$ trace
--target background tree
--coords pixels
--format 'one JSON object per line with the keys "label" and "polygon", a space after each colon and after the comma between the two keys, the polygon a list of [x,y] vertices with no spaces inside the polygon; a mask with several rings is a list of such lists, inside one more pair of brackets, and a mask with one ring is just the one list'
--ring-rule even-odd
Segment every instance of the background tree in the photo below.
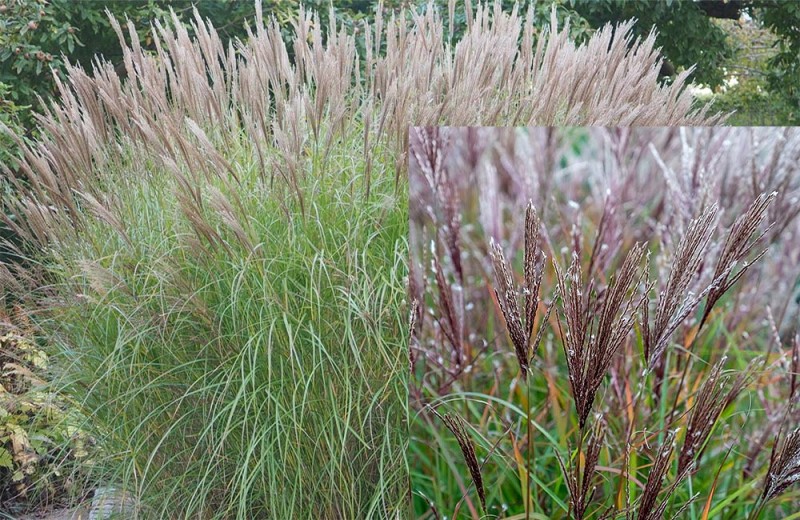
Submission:
{"label": "background tree", "polygon": [[761,18],[764,24],[772,30],[779,38],[776,44],[777,54],[772,58],[769,76],[770,86],[775,90],[783,91],[788,98],[792,100],[796,107],[800,107],[800,3],[790,1],[774,0],[763,0],[753,3],[751,10]]}
{"label": "background tree", "polygon": [[[787,101],[796,108],[800,106],[800,2],[789,0],[651,0],[645,2],[629,0],[569,0],[568,5],[594,28],[606,23],[633,18],[639,20],[635,30],[641,35],[647,34],[654,26],[658,31],[658,42],[666,59],[680,69],[696,64],[693,80],[717,88],[725,78],[724,66],[735,56],[729,35],[716,20],[741,20],[745,17],[752,18],[770,30],[777,37],[774,43],[775,54],[768,61],[767,80],[771,92],[783,101]],[[773,125],[782,123],[774,120]]]}

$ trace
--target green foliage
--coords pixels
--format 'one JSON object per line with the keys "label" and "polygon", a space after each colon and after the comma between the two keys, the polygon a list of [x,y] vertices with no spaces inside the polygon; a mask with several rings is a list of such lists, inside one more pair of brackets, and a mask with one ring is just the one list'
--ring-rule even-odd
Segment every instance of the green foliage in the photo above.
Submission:
{"label": "green foliage", "polygon": [[[12,98],[10,85],[0,82],[0,163],[13,168],[20,152],[8,132],[9,130],[18,135],[24,135],[24,130],[20,119],[23,115],[30,107],[17,104]],[[2,129],[4,125],[8,130]]]}
{"label": "green foliage", "polygon": [[[8,132],[12,132],[18,135],[24,135],[24,129],[20,120],[22,114],[30,107],[17,105],[10,97],[11,86],[0,82],[0,164],[13,169],[21,152]],[[11,193],[11,187],[0,169],[0,202],[0,216],[7,213],[4,202]],[[6,249],[2,244],[3,240],[12,239],[12,234],[2,219],[0,217],[0,264],[9,259]]]}
{"label": "green foliage", "polygon": [[4,326],[4,333],[0,338],[0,509],[16,511],[33,508],[46,503],[68,502],[72,495],[79,492],[83,473],[82,466],[91,464],[92,440],[75,426],[80,420],[76,413],[77,408],[60,395],[52,393],[45,386],[49,362],[46,353],[26,336],[10,331]]}
{"label": "green foliage", "polygon": [[[654,27],[658,32],[657,42],[666,58],[680,69],[696,64],[692,78],[695,82],[708,85],[713,88],[721,86],[725,78],[724,66],[734,62],[740,65],[747,65],[731,40],[731,29],[713,21],[695,2],[687,0],[656,0],[648,2],[634,2],[627,0],[570,0],[569,5],[593,27],[632,18],[638,19],[636,30],[643,35]],[[741,8],[769,28],[777,38],[773,42],[775,50],[770,59],[763,63],[763,73],[768,81],[750,81],[735,94],[723,96],[720,107],[726,110],[734,108],[739,111],[730,122],[737,124],[794,124],[800,98],[800,3],[777,0],[753,0],[741,3]],[[761,93],[760,88],[769,89],[773,95],[769,98]]]}
{"label": "green foliage", "polygon": [[717,87],[713,97],[714,109],[733,114],[726,123],[736,126],[766,126],[777,125],[794,126],[800,121],[800,113],[796,98],[793,98],[793,83],[789,81],[785,88],[781,88],[775,80],[775,75],[781,73],[774,65],[779,53],[780,47],[784,44],[783,39],[772,31],[759,17],[764,11],[755,11],[752,20],[717,20],[716,23],[727,33],[729,42],[735,53],[722,69],[724,74],[729,78],[724,85]]}
{"label": "green foliage", "polygon": [[734,126],[793,126],[800,123],[800,113],[795,102],[778,93],[768,91],[763,82],[756,78],[745,78],[737,86],[723,93],[717,94],[714,98],[714,109],[724,112],[735,112],[725,123]]}
{"label": "green foliage", "polygon": [[656,42],[662,49],[664,56],[678,68],[687,68],[696,64],[697,66],[692,76],[693,81],[714,86],[720,85],[724,78],[721,68],[722,64],[731,56],[732,51],[726,40],[725,32],[712,23],[711,19],[692,1],[680,0],[654,0],[643,2],[624,0],[570,0],[570,5],[595,28],[607,23],[623,21],[633,18],[639,20],[634,29],[640,36],[645,36],[653,29],[658,31]]}
{"label": "green foliage", "polygon": [[759,3],[764,24],[768,27],[780,38],[776,43],[777,52],[770,62],[769,81],[773,91],[783,93],[786,98],[792,101],[795,112],[800,106],[800,3],[777,0],[771,0]]}
{"label": "green foliage", "polygon": [[0,81],[13,85],[13,89],[6,94],[10,100],[26,105],[33,104],[37,95],[48,95],[52,93],[51,69],[62,72],[64,65],[61,53],[72,53],[81,43],[71,20],[73,13],[83,3],[54,0],[50,3],[40,0],[1,0],[0,6]]}

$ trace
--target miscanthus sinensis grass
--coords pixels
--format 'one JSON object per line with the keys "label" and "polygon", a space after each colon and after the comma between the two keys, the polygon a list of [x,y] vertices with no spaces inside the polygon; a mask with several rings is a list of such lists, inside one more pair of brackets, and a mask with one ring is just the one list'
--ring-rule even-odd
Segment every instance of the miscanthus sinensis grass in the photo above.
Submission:
{"label": "miscanthus sinensis grass", "polygon": [[410,149],[410,296],[417,304],[412,317],[410,403],[412,410],[409,455],[415,518],[526,518],[627,519],[796,518],[800,457],[797,371],[800,366],[800,310],[798,306],[800,233],[800,133],[795,129],[662,128],[656,129],[451,128],[413,128]]}
{"label": "miscanthus sinensis grass", "polygon": [[582,47],[572,44],[564,27],[535,28],[532,13],[504,12],[497,4],[467,9],[469,27],[460,42],[448,39],[443,18],[433,9],[384,18],[381,10],[356,38],[339,27],[323,28],[310,13],[299,11],[289,52],[278,22],[258,17],[247,41],[223,45],[214,28],[198,17],[188,31],[174,20],[154,23],[154,52],[141,49],[131,27],[118,26],[126,78],[100,57],[90,72],[74,67],[59,85],[59,99],[40,118],[42,136],[36,143],[20,143],[26,155],[16,171],[6,171],[16,189],[7,223],[22,240],[27,263],[0,265],[4,289],[27,303],[64,374],[54,383],[79,403],[104,453],[92,466],[97,481],[125,491],[144,518],[379,518],[400,516],[407,498],[405,455],[406,321],[403,311],[407,220],[406,167],[409,124],[707,124],[718,119],[693,109],[684,73],[669,85],[658,85],[659,60],[653,37],[634,41],[628,23],[602,29]]}

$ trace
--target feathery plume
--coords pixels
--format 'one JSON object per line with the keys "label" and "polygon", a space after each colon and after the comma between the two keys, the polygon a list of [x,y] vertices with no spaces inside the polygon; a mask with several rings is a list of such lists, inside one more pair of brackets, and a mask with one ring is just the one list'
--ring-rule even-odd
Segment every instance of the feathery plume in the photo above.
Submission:
{"label": "feathery plume", "polygon": [[700,328],[704,324],[714,306],[719,300],[741,277],[752,265],[764,256],[766,249],[762,251],[750,262],[744,261],[741,268],[734,274],[732,269],[747,256],[754,246],[764,235],[766,231],[753,240],[751,240],[768,209],[777,196],[776,192],[759,195],[749,208],[746,213],[738,217],[729,231],[715,268],[714,279],[711,289],[708,293],[704,312],[700,322]]}
{"label": "feathery plume", "polygon": [[[663,487],[670,465],[670,460],[674,450],[675,432],[671,431],[666,434],[653,462],[648,477],[639,505],[637,520],[661,520],[668,503],[670,497],[679,484],[687,477],[692,468],[692,464],[678,474],[674,480],[665,488]],[[660,495],[664,495],[662,499],[658,500]]]}
{"label": "feathery plume", "polygon": [[442,418],[448,428],[456,438],[476,488],[483,509],[486,510],[485,495],[482,478],[474,447],[467,431],[464,419],[456,415],[444,414]]}
{"label": "feathery plume", "polygon": [[523,289],[525,305],[524,321],[520,312],[515,285],[501,246],[492,239],[490,243],[490,253],[495,273],[496,286],[495,293],[520,366],[522,377],[526,377],[531,357],[535,354],[541,341],[543,329],[549,317],[552,307],[550,306],[535,338],[533,336],[535,316],[539,302],[539,296],[546,257],[540,246],[540,222],[532,202],[529,202],[526,212],[525,223],[524,277],[525,281]]}
{"label": "feathery plume", "polygon": [[[622,266],[611,279],[600,303],[600,313],[593,318],[591,312],[593,279],[585,285],[578,256],[574,252],[572,263],[565,274],[554,261],[565,322],[565,330],[561,331],[569,378],[581,429],[583,429],[592,407],[596,394],[617,351],[629,333],[635,317],[635,295],[632,291],[637,281],[638,266],[643,256],[644,247],[637,243],[628,253]],[[596,321],[595,333],[590,335],[590,325]]]}
{"label": "feathery plume", "polygon": [[766,502],[780,495],[793,483],[800,481],[800,428],[796,428],[786,436],[782,443],[778,438],[773,446],[762,495],[762,499]]}
{"label": "feathery plume", "polygon": [[709,437],[723,410],[732,403],[745,386],[753,370],[754,364],[750,365],[746,370],[739,374],[727,391],[725,389],[728,379],[721,376],[722,367],[727,358],[723,357],[712,369],[697,395],[692,409],[690,413],[685,438],[678,457],[678,473],[682,473],[696,458]]}
{"label": "feathery plume", "polygon": [[433,253],[432,266],[435,276],[439,299],[439,304],[442,311],[442,316],[436,318],[440,325],[441,329],[452,348],[454,358],[457,365],[461,365],[464,360],[464,354],[461,322],[457,313],[451,287],[446,278],[437,253],[434,249]]}
{"label": "feathery plume", "polygon": [[655,317],[651,326],[649,318],[649,306],[646,300],[642,308],[643,315],[642,325],[645,359],[650,367],[654,366],[665,350],[672,334],[696,307],[704,295],[695,296],[688,291],[689,286],[696,273],[712,235],[718,207],[712,206],[699,217],[691,222],[673,257],[667,285],[659,295]]}
{"label": "feathery plume", "polygon": [[790,386],[789,399],[790,403],[794,403],[798,398],[798,377],[800,374],[800,334],[795,334],[793,338],[792,345],[790,371]]}

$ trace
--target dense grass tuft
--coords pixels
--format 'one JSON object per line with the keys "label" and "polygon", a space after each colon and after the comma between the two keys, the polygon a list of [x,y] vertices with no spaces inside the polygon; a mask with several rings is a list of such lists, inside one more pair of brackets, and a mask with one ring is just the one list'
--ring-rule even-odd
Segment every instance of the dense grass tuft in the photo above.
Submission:
{"label": "dense grass tuft", "polygon": [[[201,187],[198,214],[182,212],[176,184],[132,167],[121,173],[128,178],[126,189],[117,193],[116,208],[123,226],[99,220],[82,230],[73,246],[63,247],[59,293],[74,292],[80,302],[54,311],[46,325],[61,349],[63,391],[79,399],[109,458],[95,461],[102,480],[123,483],[141,502],[146,517],[303,517],[317,510],[325,517],[356,518],[367,506],[373,513],[397,510],[398,487],[403,472],[403,378],[386,374],[404,360],[402,300],[404,296],[406,222],[403,212],[386,210],[405,204],[385,176],[373,186],[373,198],[354,205],[349,199],[349,177],[329,181],[302,216],[297,203],[281,206],[268,188],[254,183],[256,168],[244,164],[238,179],[250,188],[230,193],[208,186]],[[216,242],[202,242],[192,232],[192,218],[202,219]],[[214,210],[214,200],[236,195],[234,215]],[[347,165],[355,176],[364,165]]]}
{"label": "dense grass tuft", "polygon": [[11,216],[6,223],[24,244],[15,252],[29,256],[27,265],[0,264],[0,282],[33,312],[63,374],[54,384],[79,404],[103,452],[90,468],[98,481],[126,492],[143,518],[397,518],[407,498],[404,423],[407,325],[403,310],[407,221],[406,168],[409,124],[561,124],[708,124],[719,119],[695,108],[684,87],[686,73],[664,87],[656,82],[660,64],[653,37],[633,41],[630,23],[605,28],[580,47],[552,22],[548,32],[534,27],[534,14],[503,13],[497,4],[468,11],[469,27],[460,42],[448,41],[442,17],[435,10],[383,20],[382,13],[356,37],[335,26],[325,31],[315,16],[300,10],[290,53],[281,26],[258,16],[248,40],[225,47],[214,29],[197,16],[189,31],[174,20],[153,25],[154,52],[147,52],[115,22],[123,48],[124,80],[112,65],[99,59],[91,72],[71,66],[67,80],[58,84],[60,98],[40,119],[42,134],[36,143],[16,142],[26,154],[17,171],[9,172],[16,196],[7,201]]}

